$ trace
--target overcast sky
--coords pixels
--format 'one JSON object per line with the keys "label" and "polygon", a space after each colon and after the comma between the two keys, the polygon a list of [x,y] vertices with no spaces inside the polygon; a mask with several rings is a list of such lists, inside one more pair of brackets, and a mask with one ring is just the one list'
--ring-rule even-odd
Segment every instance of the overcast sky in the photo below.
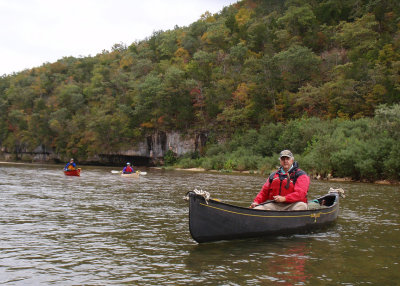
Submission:
{"label": "overcast sky", "polygon": [[151,36],[154,31],[173,29],[175,25],[181,26],[187,26],[199,19],[204,12],[218,13],[226,6],[238,2],[234,0],[91,0],[0,0],[0,75],[8,74],[39,66],[47,62],[54,62],[65,56],[81,57],[94,56],[104,50],[110,50],[115,43],[122,43],[128,45],[135,41]]}

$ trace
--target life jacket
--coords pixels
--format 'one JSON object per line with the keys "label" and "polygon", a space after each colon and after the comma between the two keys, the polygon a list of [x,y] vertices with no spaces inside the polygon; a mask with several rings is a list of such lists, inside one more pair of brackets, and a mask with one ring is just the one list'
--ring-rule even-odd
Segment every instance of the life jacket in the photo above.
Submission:
{"label": "life jacket", "polygon": [[71,164],[69,164],[67,168],[70,172],[71,171],[75,170],[75,167]]}
{"label": "life jacket", "polygon": [[[269,180],[268,199],[273,199],[273,196],[279,195],[284,196],[293,192],[298,177],[302,175],[307,175],[306,172],[298,168],[297,162],[294,162],[292,167],[289,171],[284,174],[280,173],[279,170],[274,172],[269,176]],[[290,179],[288,181],[288,175]]]}
{"label": "life jacket", "polygon": [[132,167],[130,166],[126,166],[123,171],[125,172],[123,173],[133,173],[134,172]]}

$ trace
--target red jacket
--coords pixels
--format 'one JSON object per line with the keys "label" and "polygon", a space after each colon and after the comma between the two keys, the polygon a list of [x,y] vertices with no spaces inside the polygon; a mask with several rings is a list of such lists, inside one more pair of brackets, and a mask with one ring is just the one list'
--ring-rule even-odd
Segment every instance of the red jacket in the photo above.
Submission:
{"label": "red jacket", "polygon": [[[286,199],[285,203],[292,203],[300,201],[307,203],[307,194],[309,187],[310,183],[310,179],[308,175],[303,171],[295,167],[294,170],[289,171],[290,179],[290,183],[287,189],[287,174],[282,174],[278,171],[272,174],[254,200],[255,203],[259,204],[264,202],[268,200],[273,200],[273,197],[277,195],[284,196]],[[300,174],[297,178],[296,173]],[[295,183],[292,183],[294,179]],[[293,165],[296,166],[297,164]]]}

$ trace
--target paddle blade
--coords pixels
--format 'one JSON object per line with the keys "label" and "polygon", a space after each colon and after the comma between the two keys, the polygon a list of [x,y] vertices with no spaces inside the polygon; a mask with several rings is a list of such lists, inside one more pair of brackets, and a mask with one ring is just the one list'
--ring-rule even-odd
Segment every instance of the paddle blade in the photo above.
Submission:
{"label": "paddle blade", "polygon": [[116,174],[118,174],[122,172],[120,171],[112,170],[111,173]]}

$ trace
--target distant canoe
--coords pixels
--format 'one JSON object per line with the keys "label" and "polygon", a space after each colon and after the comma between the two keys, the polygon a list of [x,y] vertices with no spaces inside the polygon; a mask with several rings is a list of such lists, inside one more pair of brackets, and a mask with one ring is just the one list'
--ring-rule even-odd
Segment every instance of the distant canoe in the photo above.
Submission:
{"label": "distant canoe", "polygon": [[127,174],[121,173],[121,177],[132,178],[138,179],[140,177],[139,173],[131,173]]}
{"label": "distant canoe", "polygon": [[243,238],[303,233],[323,227],[335,221],[339,212],[339,196],[337,192],[329,193],[322,197],[318,198],[318,202],[325,205],[323,207],[311,210],[297,211],[273,211],[259,210],[236,206],[220,202],[213,199],[206,200],[203,196],[190,191],[187,196],[189,203],[189,227],[191,235],[195,241],[200,243],[205,242]]}
{"label": "distant canoe", "polygon": [[80,176],[81,168],[79,168],[75,170],[65,171],[64,169],[64,174],[67,176]]}

